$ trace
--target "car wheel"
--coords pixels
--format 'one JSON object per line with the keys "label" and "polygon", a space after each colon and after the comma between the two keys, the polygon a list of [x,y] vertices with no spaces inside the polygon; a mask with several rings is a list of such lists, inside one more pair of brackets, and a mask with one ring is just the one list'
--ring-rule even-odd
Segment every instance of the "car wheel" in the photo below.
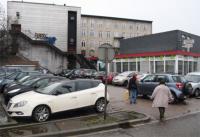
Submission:
{"label": "car wheel", "polygon": [[39,105],[41,106],[37,106],[34,110],[33,113],[33,117],[35,121],[39,122],[43,122],[48,120],[50,116],[50,110],[47,106],[43,105]]}
{"label": "car wheel", "polygon": [[197,97],[200,95],[200,90],[198,89],[196,89],[194,93],[194,96]]}
{"label": "car wheel", "polygon": [[123,85],[123,86],[127,87],[128,83],[128,81],[125,81]]}
{"label": "car wheel", "polygon": [[176,104],[178,101],[177,97],[174,92],[171,92],[172,96],[172,100],[169,102],[172,104]]}
{"label": "car wheel", "polygon": [[104,112],[105,108],[105,99],[103,98],[101,98],[97,100],[95,106],[96,111],[100,113]]}

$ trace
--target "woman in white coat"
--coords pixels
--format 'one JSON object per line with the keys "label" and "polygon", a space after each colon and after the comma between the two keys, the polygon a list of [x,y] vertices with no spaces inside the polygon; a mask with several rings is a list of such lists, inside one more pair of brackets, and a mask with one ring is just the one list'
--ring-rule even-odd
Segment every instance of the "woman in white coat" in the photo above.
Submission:
{"label": "woman in white coat", "polygon": [[160,115],[160,119],[162,120],[164,118],[165,108],[167,108],[170,100],[172,100],[172,95],[169,88],[165,85],[165,81],[163,80],[161,80],[159,85],[155,88],[152,94],[151,99],[153,99],[153,102],[152,107],[155,107],[159,109]]}

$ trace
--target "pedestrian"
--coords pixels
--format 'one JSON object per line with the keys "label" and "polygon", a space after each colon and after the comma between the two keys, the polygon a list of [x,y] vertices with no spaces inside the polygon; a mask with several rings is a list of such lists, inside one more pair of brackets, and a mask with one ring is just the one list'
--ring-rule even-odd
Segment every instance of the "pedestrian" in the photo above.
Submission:
{"label": "pedestrian", "polygon": [[172,95],[169,88],[165,85],[165,80],[161,79],[163,80],[160,80],[160,84],[155,88],[152,94],[151,99],[153,99],[153,102],[152,107],[155,107],[159,109],[160,116],[160,120],[163,120],[164,116],[165,110],[168,106],[170,100],[172,100]]}
{"label": "pedestrian", "polygon": [[134,103],[135,105],[136,103],[137,96],[138,90],[138,83],[136,75],[137,76],[135,73],[132,77],[132,79],[131,77],[128,84],[129,96],[130,100],[130,104]]}

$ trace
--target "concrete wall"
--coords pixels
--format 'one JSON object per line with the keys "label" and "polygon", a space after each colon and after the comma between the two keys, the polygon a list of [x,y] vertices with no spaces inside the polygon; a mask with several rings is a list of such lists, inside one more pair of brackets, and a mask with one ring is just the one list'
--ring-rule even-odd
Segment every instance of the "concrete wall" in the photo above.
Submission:
{"label": "concrete wall", "polygon": [[59,53],[51,48],[47,46],[36,44],[32,44],[27,40],[26,40],[23,38],[19,37],[18,40],[19,48],[19,52],[17,53],[32,61],[38,61],[41,66],[45,68],[47,68],[52,72],[58,72],[62,69],[67,67],[68,62],[67,61],[67,57]]}
{"label": "concrete wall", "polygon": [[[63,51],[67,52],[67,43],[68,17],[68,11],[76,11],[77,13],[77,44],[79,47],[80,43],[80,22],[81,16],[80,18],[81,12],[81,8],[79,7],[71,7],[59,5],[49,4],[42,4],[26,2],[18,2],[8,1],[8,6],[7,10],[8,18],[10,19],[10,23],[16,23],[21,24],[22,30],[24,32],[31,33],[29,34],[33,36],[33,38],[35,33],[43,33],[48,35],[46,36],[53,37],[53,36],[57,38],[55,45],[57,47]],[[17,20],[16,12],[19,12],[19,17]]]}

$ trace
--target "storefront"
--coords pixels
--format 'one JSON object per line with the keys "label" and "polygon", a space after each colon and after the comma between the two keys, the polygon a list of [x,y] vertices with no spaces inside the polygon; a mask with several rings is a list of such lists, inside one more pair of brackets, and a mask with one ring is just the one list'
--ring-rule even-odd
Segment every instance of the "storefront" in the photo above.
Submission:
{"label": "storefront", "polygon": [[[113,62],[114,66],[114,72],[134,71],[146,73],[167,73],[184,75],[189,72],[200,71],[200,37],[198,36],[183,32],[184,31],[172,31],[156,34],[154,34],[147,36],[123,40],[120,45],[120,54],[116,56]],[[180,35],[181,39],[178,39]]]}

